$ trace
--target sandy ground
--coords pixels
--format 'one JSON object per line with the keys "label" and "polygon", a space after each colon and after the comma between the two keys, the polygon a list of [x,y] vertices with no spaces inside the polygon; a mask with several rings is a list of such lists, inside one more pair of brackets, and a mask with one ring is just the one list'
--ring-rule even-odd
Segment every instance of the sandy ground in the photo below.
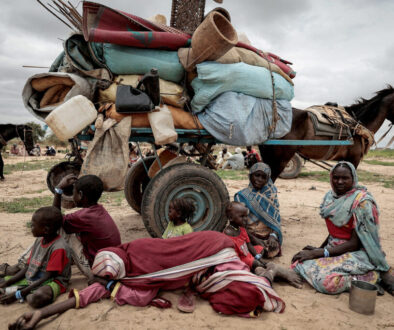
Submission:
{"label": "sandy ground", "polygon": [[[394,298],[386,294],[377,298],[375,315],[371,316],[360,315],[348,309],[348,293],[335,296],[329,296],[318,293],[306,284],[301,291],[282,283],[275,283],[274,288],[286,303],[286,309],[283,314],[263,313],[258,319],[246,319],[222,316],[215,313],[206,301],[198,299],[196,311],[192,314],[182,314],[175,309],[178,294],[167,292],[162,295],[173,302],[173,307],[165,311],[152,307],[140,308],[129,306],[120,307],[107,300],[90,306],[82,310],[71,310],[40,325],[40,329],[119,329],[249,329],[257,327],[265,327],[273,329],[346,329],[350,328],[363,329],[379,329],[394,328]],[[324,221],[318,217],[318,207],[325,193],[329,188],[329,184],[302,178],[288,181],[282,180],[277,181],[282,216],[284,237],[283,256],[275,260],[282,265],[289,265],[292,256],[306,244],[319,245],[325,238],[327,234]],[[34,241],[26,225],[32,214],[12,214],[0,213],[0,262],[14,263],[19,254]],[[27,173],[15,172],[7,176],[7,180],[0,183],[0,201],[6,201],[22,196],[29,197],[47,195],[45,179],[47,173],[41,169]],[[381,232],[382,244],[390,264],[394,266],[394,225],[392,213],[394,202],[394,191],[377,184],[368,184],[368,188],[376,198],[381,210]],[[123,242],[148,236],[139,214],[135,213],[124,200],[120,206],[105,205],[121,230]],[[0,306],[0,320],[3,327],[29,308],[26,304],[15,303],[9,306]],[[363,164],[362,169],[384,174],[394,174],[393,167],[374,166]],[[231,197],[238,190],[246,186],[248,181],[231,181],[226,182]],[[75,268],[70,287],[82,288],[87,284]],[[309,169],[318,169],[311,165],[307,165]],[[65,299],[67,295],[63,295],[58,301]],[[15,160],[8,158],[5,163]]]}

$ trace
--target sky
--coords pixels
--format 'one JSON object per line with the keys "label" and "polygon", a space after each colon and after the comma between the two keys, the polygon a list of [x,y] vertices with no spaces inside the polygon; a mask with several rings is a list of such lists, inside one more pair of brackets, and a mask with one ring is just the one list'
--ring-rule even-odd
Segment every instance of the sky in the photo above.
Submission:
{"label": "sky", "polygon": [[[220,5],[229,11],[232,23],[237,31],[245,33],[255,47],[274,53],[293,63],[292,68],[298,73],[294,80],[295,88],[295,97],[292,102],[293,107],[304,108],[316,104],[322,104],[328,101],[335,101],[342,105],[350,105],[361,97],[369,98],[389,84],[394,85],[394,0],[245,0],[224,0],[221,5],[211,0],[206,0],[206,12]],[[2,0],[0,15],[0,123],[22,123],[33,120],[38,122],[24,107],[21,96],[24,84],[31,75],[47,71],[47,69],[28,69],[21,66],[29,65],[49,67],[58,54],[62,51],[62,40],[66,39],[70,33],[70,29],[50,14],[35,0]],[[159,13],[165,15],[169,21],[172,0],[97,0],[102,4],[146,18]],[[81,11],[82,5],[81,1],[69,0]]]}

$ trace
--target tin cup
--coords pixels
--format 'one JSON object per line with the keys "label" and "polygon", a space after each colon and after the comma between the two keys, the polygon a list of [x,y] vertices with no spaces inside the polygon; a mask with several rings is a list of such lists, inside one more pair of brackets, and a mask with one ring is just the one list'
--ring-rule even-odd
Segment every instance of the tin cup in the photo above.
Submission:
{"label": "tin cup", "polygon": [[364,281],[354,280],[351,282],[351,286],[349,298],[349,308],[354,311],[361,314],[370,315],[374,314],[377,294],[377,287],[373,284]]}

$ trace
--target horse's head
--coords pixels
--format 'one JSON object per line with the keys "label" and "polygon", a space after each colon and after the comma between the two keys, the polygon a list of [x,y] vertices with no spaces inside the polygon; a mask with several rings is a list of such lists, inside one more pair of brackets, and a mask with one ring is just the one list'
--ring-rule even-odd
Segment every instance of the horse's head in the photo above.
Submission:
{"label": "horse's head", "polygon": [[30,151],[34,148],[33,131],[31,127],[26,125],[17,125],[16,127],[16,131],[19,138],[23,141],[25,145],[26,150],[30,155]]}

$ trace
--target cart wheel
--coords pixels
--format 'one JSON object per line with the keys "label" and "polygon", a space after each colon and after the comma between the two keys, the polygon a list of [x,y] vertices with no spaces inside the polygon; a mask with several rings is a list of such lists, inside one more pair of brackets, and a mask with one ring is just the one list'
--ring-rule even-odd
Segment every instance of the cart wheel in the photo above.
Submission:
{"label": "cart wheel", "polygon": [[226,223],[225,210],[226,205],[229,201],[229,195],[225,185],[218,175],[211,170],[200,165],[187,163],[176,164],[162,170],[152,179],[146,188],[142,199],[141,212],[145,227],[152,237],[161,237],[168,223],[168,211],[171,200],[181,197],[191,199],[193,202],[196,210],[190,223],[194,231],[211,230],[222,231]]}
{"label": "cart wheel", "polygon": [[[131,167],[128,171],[125,181],[124,190],[125,197],[128,203],[136,212],[141,213],[141,208],[142,198],[144,191],[150,180],[144,166],[141,158],[134,164]],[[145,165],[149,168],[155,160],[155,156],[144,158]]]}
{"label": "cart wheel", "polygon": [[291,160],[288,163],[285,168],[279,176],[280,178],[285,179],[290,179],[297,178],[301,171],[302,167],[302,158],[297,154],[295,154]]}
{"label": "cart wheel", "polygon": [[[77,176],[79,175],[81,168],[81,164],[78,162],[61,162],[61,163],[54,165],[49,171],[47,175],[47,185],[50,191],[55,194],[54,188],[58,185],[62,178],[69,174],[73,174]],[[62,198],[61,203],[62,201],[62,207],[67,209],[75,207],[73,200],[73,187],[71,186],[64,189],[63,190]]]}

